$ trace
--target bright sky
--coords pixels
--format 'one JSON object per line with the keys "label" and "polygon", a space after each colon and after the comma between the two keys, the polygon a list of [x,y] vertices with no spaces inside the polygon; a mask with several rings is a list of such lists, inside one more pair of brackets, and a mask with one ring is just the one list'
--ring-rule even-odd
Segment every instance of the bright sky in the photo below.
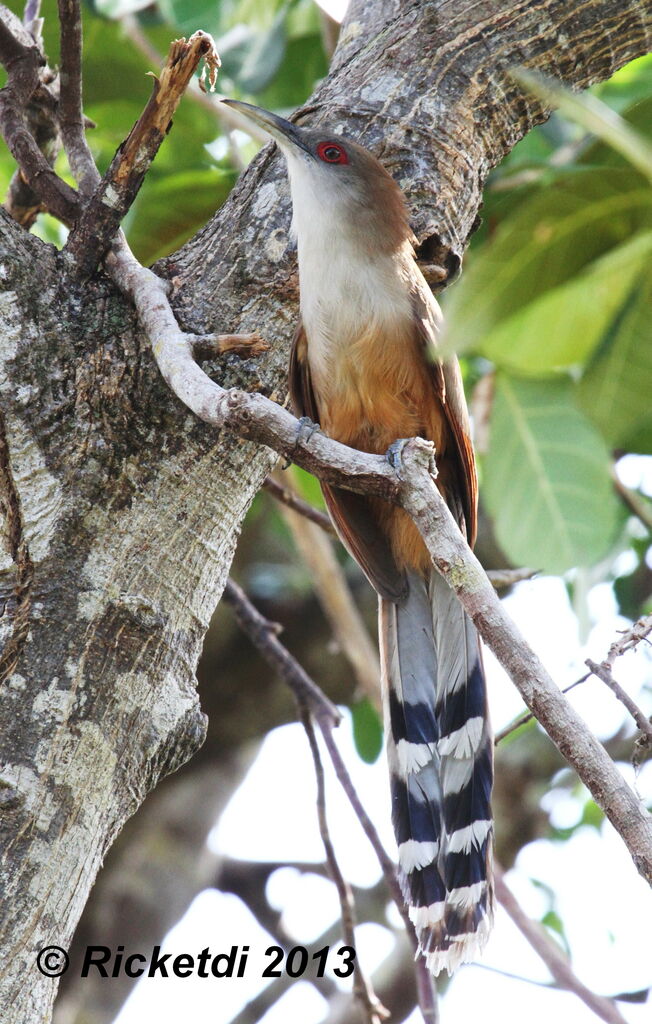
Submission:
{"label": "bright sky", "polygon": [[340,23],[343,19],[349,4],[349,0],[316,0],[319,6],[335,20]]}
{"label": "bright sky", "polygon": [[[600,834],[587,827],[564,845],[541,840],[524,847],[508,879],[526,911],[537,918],[548,908],[544,885],[556,892],[555,908],[565,924],[576,972],[590,988],[605,994],[644,989],[652,984],[649,925],[652,914],[652,893],[636,872],[627,851],[608,824]],[[323,861],[316,820],[311,759],[301,727],[290,725],[273,731],[210,838],[211,848],[232,857]],[[197,1024],[226,1024],[245,1002],[260,991],[263,953],[271,941],[236,897],[210,892],[201,895],[166,940],[166,949],[193,953],[208,945],[213,952],[247,944],[251,950],[246,979],[151,979],[140,983],[118,1020],[119,1024],[134,1024],[155,1019],[158,1024],[176,1024],[181,1015]],[[492,1006],[500,1008],[501,1024],[548,1024],[552,1018],[563,1024],[589,1024],[597,1019],[574,996],[508,978],[498,972],[508,972],[540,983],[549,979],[545,968],[501,910],[480,967],[464,967],[454,978],[442,1002],[443,1021],[469,1021]],[[625,622],[616,616],[610,587],[596,587],[590,596],[590,612],[601,620],[590,631],[585,647],[579,648],[576,623],[562,579],[544,578],[521,584],[507,601],[508,609],[562,686],[581,675],[584,656],[600,660]],[[273,874],[268,892],[298,942],[312,949],[322,931],[339,917],[333,885],[323,879],[286,869]],[[327,774],[329,822],[341,866],[350,881],[363,886],[375,884],[379,876],[376,861],[331,771]],[[348,719],[337,737],[358,790],[389,851],[395,851],[390,822],[387,776],[383,757],[373,767],[362,764],[354,751]],[[612,735],[625,715],[607,688],[594,680],[572,691],[571,700],[599,735]],[[319,1024],[327,1005],[310,985],[301,983],[264,1017],[264,1024]],[[618,662],[618,678],[648,714],[652,713],[652,692],[642,686],[651,676],[651,655],[643,647]],[[490,656],[488,660],[492,713],[497,730],[522,709],[520,697]],[[371,924],[358,930],[359,957],[371,971],[391,952],[393,939],[388,931]],[[558,826],[571,825],[578,821],[583,802],[559,787],[542,801]],[[650,1007],[623,1003],[619,1007],[628,1024],[649,1024]],[[645,767],[636,782],[642,797],[652,800],[652,765]],[[412,1015],[408,1024],[419,1024],[420,1016]],[[633,771],[623,768],[633,784]]]}

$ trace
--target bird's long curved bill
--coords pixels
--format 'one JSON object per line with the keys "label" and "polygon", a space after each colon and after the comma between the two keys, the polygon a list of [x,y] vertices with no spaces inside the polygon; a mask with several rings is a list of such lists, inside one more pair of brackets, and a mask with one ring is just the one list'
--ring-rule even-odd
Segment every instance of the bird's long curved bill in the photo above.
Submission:
{"label": "bird's long curved bill", "polygon": [[281,148],[296,147],[306,152],[310,152],[300,135],[298,129],[293,124],[277,115],[264,109],[245,102],[222,98],[221,102],[232,108],[244,117],[265,131],[278,143]]}

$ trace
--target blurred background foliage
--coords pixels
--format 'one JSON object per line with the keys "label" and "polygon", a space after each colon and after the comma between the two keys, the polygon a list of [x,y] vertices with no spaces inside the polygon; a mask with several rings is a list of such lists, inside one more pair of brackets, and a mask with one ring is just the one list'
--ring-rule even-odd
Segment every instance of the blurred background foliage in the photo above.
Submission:
{"label": "blurred background foliage", "polygon": [[[599,582],[612,585],[619,611],[630,620],[652,610],[652,343],[652,175],[612,140],[609,130],[588,132],[581,116],[555,116],[529,133],[491,175],[486,187],[481,225],[471,242],[461,279],[441,297],[448,324],[445,343],[460,354],[475,425],[481,483],[479,555],[487,569],[520,566],[563,576],[580,623],[588,627],[587,594]],[[84,5],[84,93],[86,114],[97,124],[88,137],[102,172],[143,108],[151,89],[146,75],[157,70],[172,38],[201,28],[213,34],[223,62],[219,91],[287,114],[305,101],[326,70],[338,27],[310,0],[95,0]],[[147,265],[178,248],[210,219],[259,145],[223,122],[211,97],[190,91],[123,227],[136,254]],[[287,522],[268,493],[260,492],[245,524],[233,571],[262,610],[286,627],[285,640],[319,684],[352,706],[357,749],[366,760],[377,758],[381,744],[380,722],[372,704],[352,683],[352,671],[333,641],[314,596],[312,575],[299,559]],[[500,859],[508,867],[524,844],[542,834],[563,841],[585,825],[599,829],[603,817],[532,723],[501,745],[496,797]],[[218,609],[199,671],[204,705],[211,713],[216,679],[220,682],[219,728],[241,704],[245,675],[268,675],[233,624],[227,611]],[[644,152],[652,131],[652,58],[635,61],[590,92],[634,130]],[[247,724],[239,713],[233,741],[261,737],[269,726],[293,716],[286,698],[281,708],[249,704]],[[556,787],[584,804],[573,828],[557,828],[541,798],[554,778]],[[371,631],[375,631],[375,600],[356,566],[340,551],[338,556]],[[51,66],[58,62],[57,0],[43,0],[44,39]],[[620,718],[606,744],[617,760],[630,758],[633,729],[623,735]],[[61,246],[65,228],[43,214],[34,229],[47,241]],[[293,477],[306,500],[321,505],[318,483],[299,471]],[[5,147],[0,145],[0,188],[5,191],[15,167]],[[551,905],[546,923],[563,936],[563,925]],[[61,155],[56,168],[71,180]],[[11,0],[9,7],[22,16],[22,6]]]}

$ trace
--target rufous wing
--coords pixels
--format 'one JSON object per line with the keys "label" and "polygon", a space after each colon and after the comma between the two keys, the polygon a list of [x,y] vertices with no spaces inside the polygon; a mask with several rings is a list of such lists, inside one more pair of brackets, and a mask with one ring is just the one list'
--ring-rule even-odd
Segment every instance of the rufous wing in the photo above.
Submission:
{"label": "rufous wing", "polygon": [[[376,521],[368,500],[361,495],[321,483],[322,493],[333,524],[343,544],[362,569],[376,591],[387,600],[400,603],[408,593],[405,573],[397,567],[386,539]],[[296,415],[309,417],[313,422],[319,423],[319,409],[312,385],[307,355],[307,343],[304,329],[300,320],[295,333],[292,344],[289,368],[289,385],[291,401]]]}
{"label": "rufous wing", "polygon": [[452,473],[455,484],[455,493],[446,496],[454,516],[457,510],[455,506],[459,501],[469,544],[474,545],[477,527],[477,508],[478,492],[474,453],[470,433],[470,424],[459,364],[455,356],[443,364],[437,353],[437,334],[441,324],[441,312],[424,278],[416,267],[411,289],[412,305],[416,331],[424,347],[424,357],[430,366],[434,389],[440,398],[454,443],[455,455],[449,452],[446,459],[448,473]]}

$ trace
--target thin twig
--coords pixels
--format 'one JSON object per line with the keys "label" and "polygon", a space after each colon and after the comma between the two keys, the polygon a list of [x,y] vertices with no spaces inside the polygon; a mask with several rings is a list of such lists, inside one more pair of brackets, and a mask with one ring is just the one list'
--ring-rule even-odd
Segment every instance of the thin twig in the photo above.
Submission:
{"label": "thin twig", "polygon": [[619,495],[630,510],[640,521],[648,531],[652,531],[652,504],[635,490],[626,486],[620,479],[617,470],[614,466],[612,469],[612,476],[615,488]]}
{"label": "thin twig", "polygon": [[203,58],[208,64],[212,83],[220,63],[211,35],[198,30],[188,40],[178,39],[171,44],[168,56],[159,78],[155,77],[153,90],[146,107],[127,138],[118,149],[110,166],[89,201],[68,240],[67,249],[73,255],[81,273],[93,273],[118,230],[120,223],[135,199],[145,176],[169,129],[173,115],[190,80]]}
{"label": "thin twig", "polygon": [[240,626],[265,658],[276,670],[291,689],[298,701],[303,705],[307,705],[318,723],[327,722],[331,725],[337,725],[341,720],[341,715],[337,708],[323,693],[310,678],[301,666],[277,639],[280,627],[265,618],[248,599],[242,590],[233,580],[228,580],[222,597],[231,607]]}
{"label": "thin twig", "polygon": [[648,746],[652,740],[652,724],[635,702],[612,676],[610,666],[605,662],[599,664],[587,658],[585,663],[592,673],[602,680],[612,691],[618,699],[630,713],[640,731],[645,736]]}
{"label": "thin twig", "polygon": [[630,713],[642,735],[638,738],[633,760],[635,764],[640,764],[652,746],[652,723],[635,702],[613,677],[612,670],[615,659],[632,650],[652,632],[652,615],[637,620],[628,630],[624,631],[620,639],[613,642],[605,659],[599,665],[588,658],[585,662],[591,671],[607,685]]}
{"label": "thin twig", "polygon": [[620,638],[611,644],[606,660],[607,664],[612,667],[616,658],[634,649],[641,641],[646,639],[652,632],[652,614],[641,618],[635,622],[628,629],[623,631]]}
{"label": "thin twig", "polygon": [[496,896],[507,913],[548,968],[554,979],[561,988],[571,991],[589,1007],[596,1015],[609,1024],[627,1024],[619,1010],[609,998],[598,995],[586,987],[575,975],[566,956],[541,925],[527,916],[505,882],[502,869],[495,864],[495,882]]}
{"label": "thin twig", "polygon": [[[238,623],[264,657],[281,675],[291,688],[298,701],[309,706],[319,727],[339,781],[376,855],[389,891],[403,919],[409,939],[416,953],[418,945],[415,929],[406,907],[395,867],[384,848],[376,829],[360,799],[332,734],[333,727],[339,723],[330,710],[333,706],[309,677],[301,666],[277,639],[277,627],[265,619],[254,607],[241,589],[230,579],[224,591],[224,598],[234,609]],[[415,969],[420,1006],[426,1024],[438,1024],[437,996],[433,980],[422,957],[415,962]]]}
{"label": "thin twig", "polygon": [[515,568],[491,570],[487,570],[486,574],[494,589],[499,590],[505,589],[514,585],[517,583],[529,580],[536,576],[539,570],[533,569],[526,567]]}
{"label": "thin twig", "polygon": [[[613,642],[610,646],[608,655],[601,664],[605,667],[605,672],[609,673],[616,658],[633,649],[652,632],[652,616],[647,616],[638,620],[628,629],[623,632],[621,639]],[[638,707],[618,685],[611,677],[611,683],[592,667],[597,664],[588,659],[584,662],[591,670],[561,691],[564,695],[579,685],[587,681],[592,675],[596,675],[609,684],[613,690],[616,686],[626,699],[622,701],[633,716],[640,730],[647,734],[652,728],[648,719]],[[530,721],[535,717],[531,712],[521,716],[495,735],[495,745],[508,735]],[[645,723],[645,727],[639,724],[639,718]]]}
{"label": "thin twig", "polygon": [[379,836],[358,795],[332,734],[332,730],[322,728],[322,734],[338,778],[361,825],[375,853],[387,882],[391,894],[403,918],[406,928],[413,939],[416,949],[416,937],[413,925],[406,910],[400,884],[397,877],[395,867],[385,850]]}
{"label": "thin twig", "polygon": [[[312,723],[310,712],[306,706],[300,704],[299,708],[301,720],[308,739],[312,755],[317,786],[317,795],[316,802],[320,833],[323,843],[330,876],[336,888],[339,898],[344,941],[351,949],[355,949],[355,911],[351,889],[344,877],[338,863],[328,826],[326,806],[325,778],[318,745]],[[378,1024],[389,1017],[389,1011],[382,1005],[361,968],[356,955],[356,965],[353,974],[353,991],[364,1013],[365,1020],[370,1024]]]}
{"label": "thin twig", "polygon": [[[323,737],[338,778],[362,828],[376,854],[391,894],[402,917],[410,940],[416,951],[418,945],[415,930],[404,901],[394,865],[384,849],[377,832],[358,795],[332,734],[332,728],[326,723],[319,723]],[[420,956],[415,962],[415,968],[419,1005],[426,1024],[437,1024],[439,1019],[437,994],[432,976],[428,970],[425,959]]]}
{"label": "thin twig", "polygon": [[[502,730],[495,734],[494,742],[495,746],[507,736],[522,726],[527,724],[535,718],[534,714],[529,712],[516,719]],[[590,677],[592,673],[587,673],[568,686],[561,690],[561,693],[566,694],[579,685],[587,681]]]}
{"label": "thin twig", "polygon": [[64,146],[71,170],[82,195],[89,196],[100,182],[100,176],[86,141],[82,97],[82,22],[79,0],[58,0],[60,28],[60,89],[59,122]]}
{"label": "thin twig", "polygon": [[321,527],[324,531],[334,537],[336,533],[327,514],[299,497],[293,490],[284,486],[272,477],[268,476],[264,481],[262,486],[279,502]]}

